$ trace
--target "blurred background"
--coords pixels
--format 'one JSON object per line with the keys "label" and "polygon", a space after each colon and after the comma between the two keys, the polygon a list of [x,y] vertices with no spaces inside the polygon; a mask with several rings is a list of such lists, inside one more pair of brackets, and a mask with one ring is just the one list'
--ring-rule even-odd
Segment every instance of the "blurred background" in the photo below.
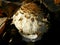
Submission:
{"label": "blurred background", "polygon": [[[51,19],[49,20],[51,22],[51,26],[48,32],[46,34],[44,34],[42,40],[36,42],[36,45],[45,45],[46,43],[48,45],[51,44],[52,45],[53,44],[54,45],[55,44],[55,45],[60,45],[60,0],[32,0],[33,2],[37,3],[39,5],[43,8],[44,12],[46,12],[46,13],[50,13],[50,17],[49,18]],[[13,15],[19,8],[24,0],[0,0],[0,43],[6,43],[6,45],[8,45],[7,43],[10,43],[8,41],[10,38],[9,36],[7,40],[7,34],[6,37],[3,36],[3,34],[5,34],[6,31],[9,32],[7,33],[8,35],[11,35],[10,31],[11,32],[10,30],[12,29],[8,29],[9,31],[7,31],[7,29],[6,29],[7,26],[9,28],[10,25],[9,24],[11,23],[11,20],[10,19],[12,15]],[[21,44],[24,43],[24,41],[19,41],[20,38],[18,36],[14,38],[16,39],[15,41],[13,41],[13,43],[15,42],[17,44],[21,45],[19,44],[21,42]],[[13,29],[14,29],[12,32],[16,32],[16,31],[14,31],[15,30],[15,27],[13,26]],[[28,0],[28,2],[31,1],[31,0]],[[13,35],[16,35],[16,33],[15,34],[13,33]],[[13,45],[13,44],[9,44],[9,45]],[[17,40],[17,37],[18,37],[18,40]],[[30,45],[33,45],[30,43]],[[8,34],[8,33],[10,33],[10,34]],[[2,41],[4,39],[4,41]],[[6,42],[3,42],[6,41]],[[0,44],[3,45],[3,44]],[[11,27],[12,28],[12,27]],[[19,35],[19,34],[18,34]],[[15,45],[15,44],[14,45]],[[25,45],[25,44],[24,45]]]}

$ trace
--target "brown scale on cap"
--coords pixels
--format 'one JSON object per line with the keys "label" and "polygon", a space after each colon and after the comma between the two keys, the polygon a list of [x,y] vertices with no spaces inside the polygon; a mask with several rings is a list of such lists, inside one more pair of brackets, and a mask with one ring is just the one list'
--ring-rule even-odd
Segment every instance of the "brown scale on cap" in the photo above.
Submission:
{"label": "brown scale on cap", "polygon": [[17,13],[14,15],[17,16],[19,14]]}
{"label": "brown scale on cap", "polygon": [[34,20],[34,18],[31,18],[32,23]]}
{"label": "brown scale on cap", "polygon": [[24,16],[28,19],[31,17],[26,15]]}
{"label": "brown scale on cap", "polygon": [[21,33],[23,33],[23,29],[19,29],[21,30]]}
{"label": "brown scale on cap", "polygon": [[23,14],[25,13],[20,11],[21,14]]}
{"label": "brown scale on cap", "polygon": [[23,19],[24,18],[20,18],[19,21],[22,21]]}
{"label": "brown scale on cap", "polygon": [[32,3],[28,3],[21,6],[21,10],[22,8],[24,12],[29,13],[34,13],[34,14],[38,13],[36,14],[40,13],[40,9],[36,4],[31,2]]}
{"label": "brown scale on cap", "polygon": [[35,33],[39,36],[41,35],[41,32],[40,33],[39,31]]}
{"label": "brown scale on cap", "polygon": [[35,19],[39,21],[41,20],[37,18],[36,18]]}

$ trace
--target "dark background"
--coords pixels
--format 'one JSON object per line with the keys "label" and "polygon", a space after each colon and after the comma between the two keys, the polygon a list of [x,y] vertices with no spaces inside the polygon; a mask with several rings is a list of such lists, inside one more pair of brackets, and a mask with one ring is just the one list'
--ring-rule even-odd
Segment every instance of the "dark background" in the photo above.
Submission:
{"label": "dark background", "polygon": [[[44,6],[42,6],[46,11],[45,11],[47,13],[47,12],[50,13],[50,19],[49,19],[51,25],[50,28],[48,29],[48,32],[43,35],[43,38],[40,41],[37,41],[35,42],[36,45],[60,45],[60,6],[57,6],[54,4],[53,0],[46,0],[44,1],[45,3],[48,6],[48,8],[45,7]],[[23,38],[19,35],[19,33],[18,33],[17,29],[14,27],[14,25],[10,25],[11,22],[11,20],[8,20],[7,23],[6,27],[8,27],[8,29],[5,29],[7,33],[3,38],[1,38],[1,43],[0,43],[1,45],[26,45],[27,43],[21,40]],[[9,42],[8,42],[11,37],[14,37],[13,40],[11,44],[9,44]],[[20,0],[7,0],[12,2],[19,2]],[[12,29],[15,29],[15,31],[16,33],[13,34],[11,32]],[[8,32],[7,30],[9,30]],[[12,35],[11,34],[12,34]]]}

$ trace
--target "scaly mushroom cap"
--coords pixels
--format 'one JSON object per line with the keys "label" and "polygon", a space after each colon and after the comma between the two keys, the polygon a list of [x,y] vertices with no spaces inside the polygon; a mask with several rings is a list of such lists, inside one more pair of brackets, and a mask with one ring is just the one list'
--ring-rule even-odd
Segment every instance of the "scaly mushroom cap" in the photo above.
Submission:
{"label": "scaly mushroom cap", "polygon": [[[47,26],[48,24],[45,23],[43,20],[44,19],[43,13],[44,14],[41,8],[39,8],[35,3],[27,3],[27,4],[25,4],[20,7],[19,10],[13,15],[13,22],[12,23],[15,25],[17,29],[19,30],[19,32],[23,37],[26,38],[24,39],[25,41],[32,41],[33,42],[39,39],[44,32],[46,32],[47,29]],[[47,21],[47,20],[46,20]],[[26,39],[26,40],[25,39]]]}

